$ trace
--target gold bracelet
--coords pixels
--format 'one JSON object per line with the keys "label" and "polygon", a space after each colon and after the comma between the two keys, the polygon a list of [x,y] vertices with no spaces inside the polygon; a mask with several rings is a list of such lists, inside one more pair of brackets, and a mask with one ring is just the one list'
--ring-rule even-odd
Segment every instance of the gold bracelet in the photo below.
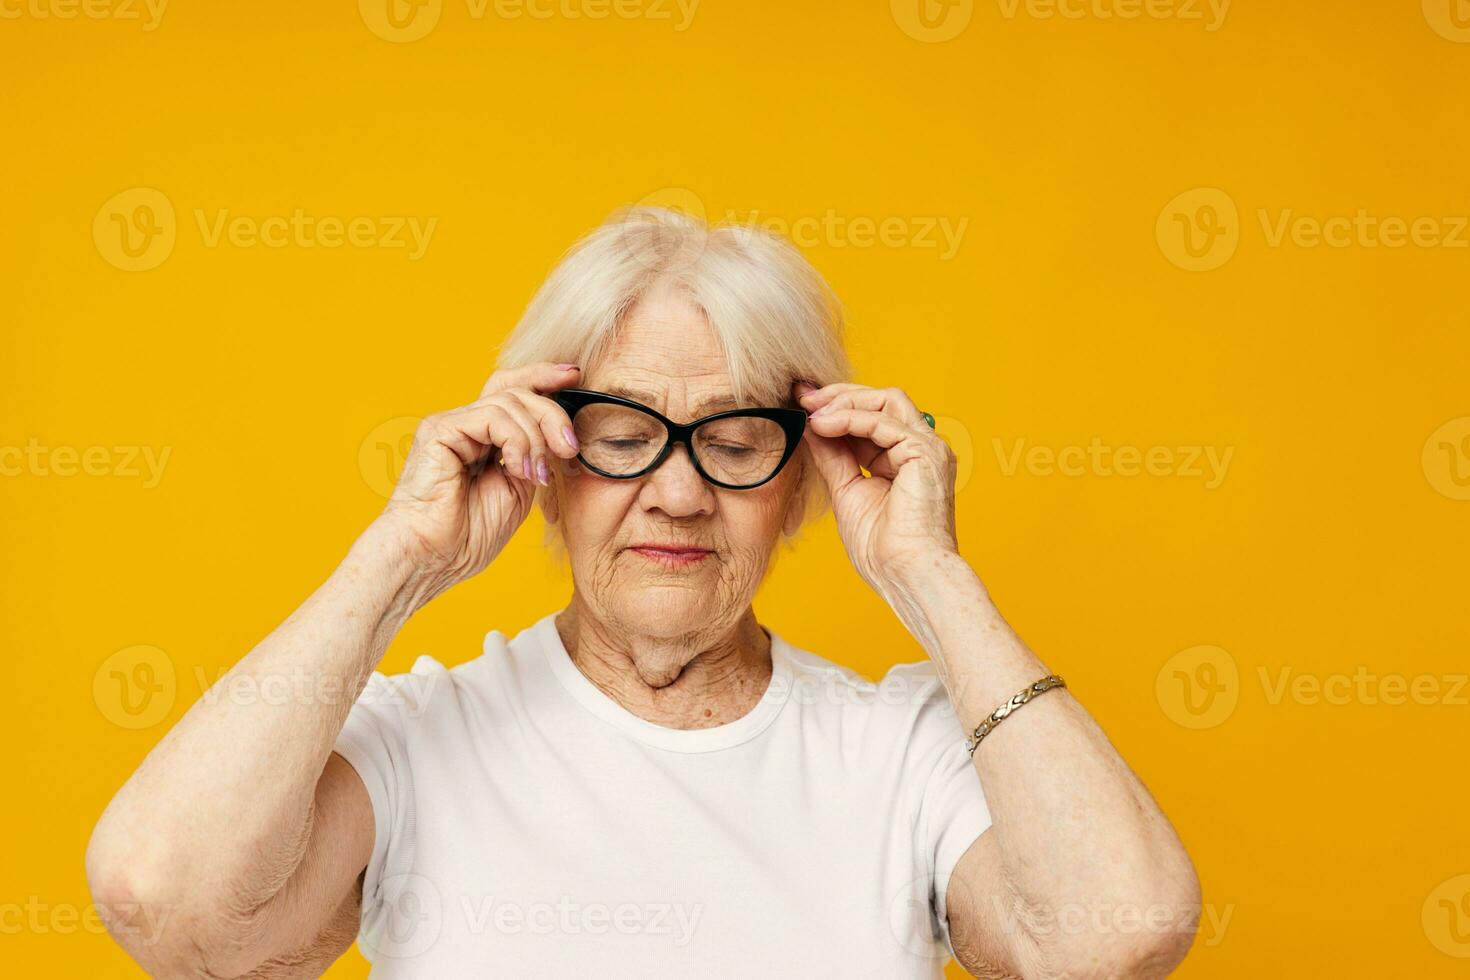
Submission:
{"label": "gold bracelet", "polygon": [[966,738],[967,751],[972,757],[979,744],[996,726],[1016,709],[1030,701],[1035,696],[1057,687],[1065,687],[1065,681],[1059,675],[1051,675],[1032,684],[1014,696],[998,708],[975,729],[974,733]]}

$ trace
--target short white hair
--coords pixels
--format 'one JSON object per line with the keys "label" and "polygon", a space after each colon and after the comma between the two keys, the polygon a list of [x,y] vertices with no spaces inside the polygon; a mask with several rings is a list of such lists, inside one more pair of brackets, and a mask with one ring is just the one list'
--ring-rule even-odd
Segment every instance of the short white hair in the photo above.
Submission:
{"label": "short white hair", "polygon": [[[726,357],[735,398],[745,404],[791,405],[791,383],[801,378],[819,387],[851,378],[851,367],[843,344],[844,320],[841,304],[827,282],[793,245],[761,228],[732,224],[711,225],[681,212],[655,207],[630,207],[617,212],[570,248],[540,287],[499,352],[498,369],[510,369],[541,361],[579,364],[585,371],[611,349],[626,314],[655,286],[672,285],[703,313]],[[802,446],[793,462],[801,461],[803,476],[797,494],[804,498],[804,524],[824,512],[828,503],[825,487]],[[559,530],[550,536],[560,544]]]}

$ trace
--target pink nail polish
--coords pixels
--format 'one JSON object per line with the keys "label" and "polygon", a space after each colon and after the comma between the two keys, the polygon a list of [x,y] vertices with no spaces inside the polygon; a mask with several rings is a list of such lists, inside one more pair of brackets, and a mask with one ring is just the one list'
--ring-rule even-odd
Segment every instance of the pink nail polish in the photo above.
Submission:
{"label": "pink nail polish", "polygon": [[531,479],[531,464],[529,458],[523,458],[523,467],[522,465],[523,476],[527,479]]}
{"label": "pink nail polish", "polygon": [[549,472],[545,460],[538,460],[536,468],[539,482],[543,485],[549,485],[550,481],[549,476]]}
{"label": "pink nail polish", "polygon": [[569,445],[574,449],[579,449],[579,445],[574,432],[570,427],[564,427],[562,431]]}

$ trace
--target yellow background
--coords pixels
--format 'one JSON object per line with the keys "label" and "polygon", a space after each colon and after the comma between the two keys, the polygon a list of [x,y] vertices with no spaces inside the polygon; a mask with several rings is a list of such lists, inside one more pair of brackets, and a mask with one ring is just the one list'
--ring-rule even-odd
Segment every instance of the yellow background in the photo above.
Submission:
{"label": "yellow background", "polygon": [[[262,638],[322,580],[382,505],[373,457],[402,419],[474,398],[504,335],[563,248],[618,206],[654,195],[723,216],[827,220],[805,251],[846,302],[859,381],[905,387],[962,453],[961,545],[1017,628],[1090,708],[1172,817],[1197,864],[1211,912],[1181,976],[1462,976],[1470,965],[1470,836],[1465,835],[1467,699],[1466,555],[1470,345],[1465,244],[1311,246],[1270,233],[1281,216],[1430,218],[1447,238],[1470,208],[1464,99],[1470,72],[1470,13],[1441,2],[1236,2],[1214,31],[1204,3],[1156,0],[1136,18],[1101,0],[1070,18],[1003,0],[930,7],[927,28],[911,0],[834,4],[704,0],[684,31],[670,3],[633,17],[505,16],[450,0],[417,11],[436,20],[416,42],[391,39],[381,2],[170,4],[153,31],[138,20],[54,15],[67,0],[3,0],[0,22],[0,260],[4,343],[0,446],[168,448],[158,485],[122,472],[64,477],[28,463],[2,479],[6,798],[0,822],[0,958],[8,975],[137,975],[126,956],[88,925],[82,854],[92,823],[119,784],[211,678]],[[922,652],[847,566],[829,520],[782,562],[756,603],[761,618],[796,642],[875,675]],[[540,554],[538,515],[490,570],[420,613],[389,651],[383,669],[403,670],[422,652],[453,664],[474,656],[486,629],[514,632],[566,600],[568,580]],[[428,250],[208,245],[194,214],[264,217],[437,218]],[[1211,447],[1234,454],[1218,487],[1184,471],[1132,477],[1006,466],[1013,447],[1085,447],[1094,437],[1108,447]],[[126,272],[109,261],[107,201],[132,188],[156,188],[176,210],[173,251],[151,269]],[[141,644],[175,682],[153,725],[129,729],[104,661]],[[1432,703],[1384,704],[1373,686],[1332,703],[1272,690],[1282,674],[1328,680],[1360,671],[1437,681]],[[925,221],[969,222],[953,256],[923,245]],[[1183,703],[1205,659],[1217,669],[1211,718]],[[1177,236],[1188,222],[1223,251],[1191,259]],[[899,233],[871,244],[859,229],[886,221]],[[365,975],[353,951],[329,975]]]}

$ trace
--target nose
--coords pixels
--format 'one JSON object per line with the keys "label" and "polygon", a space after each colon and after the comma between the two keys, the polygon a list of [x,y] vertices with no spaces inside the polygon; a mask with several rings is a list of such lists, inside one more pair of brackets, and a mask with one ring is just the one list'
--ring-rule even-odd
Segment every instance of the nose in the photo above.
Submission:
{"label": "nose", "polygon": [[687,446],[680,443],[673,446],[668,457],[651,473],[644,477],[640,500],[645,509],[658,510],[670,517],[686,517],[712,513],[714,502],[713,490],[696,471],[689,456]]}

